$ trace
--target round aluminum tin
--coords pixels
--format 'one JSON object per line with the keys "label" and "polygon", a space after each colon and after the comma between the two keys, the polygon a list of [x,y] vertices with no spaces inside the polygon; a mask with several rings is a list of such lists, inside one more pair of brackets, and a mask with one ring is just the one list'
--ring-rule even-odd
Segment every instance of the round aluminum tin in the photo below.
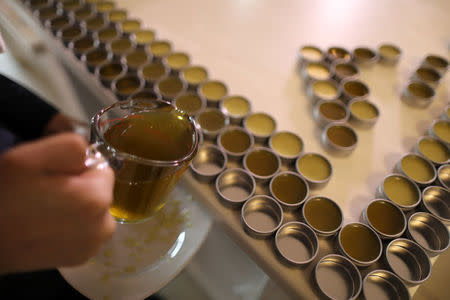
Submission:
{"label": "round aluminum tin", "polygon": [[225,114],[229,116],[231,124],[240,125],[245,117],[249,115],[251,111],[251,105],[250,101],[246,98],[242,96],[238,96],[232,95],[234,96],[228,96],[222,99],[220,103],[219,102],[219,107]]}
{"label": "round aluminum tin", "polygon": [[92,35],[94,39],[98,40],[101,45],[105,45],[118,38],[120,38],[122,33],[115,27],[113,26],[109,26],[97,31],[93,32]]}
{"label": "round aluminum tin", "polygon": [[254,145],[254,139],[252,135],[248,131],[241,127],[232,125],[225,128],[220,132],[217,138],[217,143],[222,150],[226,153],[230,161],[240,161],[248,152]]}
{"label": "round aluminum tin", "polygon": [[147,64],[140,67],[137,72],[139,76],[143,78],[146,82],[146,86],[149,88],[153,88],[157,82],[165,78],[169,75],[169,68],[165,65],[160,62],[151,62]]}
{"label": "round aluminum tin", "polygon": [[435,120],[430,127],[428,131],[428,133],[432,136],[436,138],[445,144],[449,147],[450,145],[450,120],[444,120],[440,119],[442,120]]}
{"label": "round aluminum tin", "polygon": [[369,300],[389,299],[404,300],[410,300],[411,298],[408,289],[399,277],[393,273],[386,270],[378,269],[371,272],[367,274],[363,280],[362,293],[364,299]]}
{"label": "round aluminum tin", "polygon": [[425,188],[422,192],[422,207],[427,211],[433,215],[445,224],[450,225],[450,190],[443,187],[437,186],[430,186]]}
{"label": "round aluminum tin", "polygon": [[294,172],[288,171],[284,171],[275,175],[270,181],[269,188],[271,196],[278,201],[283,208],[289,210],[293,210],[297,209],[305,202],[308,197],[309,193],[309,188],[307,182],[298,174]]}
{"label": "round aluminum tin", "polygon": [[150,53],[148,53],[145,49],[139,48],[137,48],[127,53],[122,56],[121,61],[124,64],[128,66],[129,72],[137,73],[138,70],[152,60],[152,57]]}
{"label": "round aluminum tin", "polygon": [[430,54],[432,55],[427,55],[424,59],[421,64],[421,66],[429,67],[432,68],[440,73],[443,77],[447,71],[449,64],[448,60],[441,56]]}
{"label": "round aluminum tin", "polygon": [[81,26],[83,27],[91,34],[96,31],[99,31],[109,26],[109,21],[102,15],[98,15],[98,14],[84,20],[81,22]]}
{"label": "round aluminum tin", "polygon": [[111,84],[114,80],[123,76],[127,73],[127,66],[120,63],[114,62],[107,62],[97,67],[95,71],[95,75],[106,88],[111,88]]}
{"label": "round aluminum tin", "polygon": [[208,79],[208,72],[204,67],[196,65],[192,65],[194,66],[189,66],[180,71],[179,75],[182,78],[188,83],[188,87],[189,89],[197,91],[197,89],[200,84],[204,82]]}
{"label": "round aluminum tin", "polygon": [[341,229],[343,222],[343,214],[341,209],[337,203],[329,198],[320,196],[312,196],[306,200],[302,208],[301,212],[302,218],[308,226],[312,228],[319,237],[329,237],[333,236]]}
{"label": "round aluminum tin", "polygon": [[426,108],[431,104],[435,97],[435,92],[433,88],[426,83],[421,81],[410,81],[404,89],[402,93],[401,98],[405,103],[411,106],[422,108]]}
{"label": "round aluminum tin", "polygon": [[58,1],[56,4],[57,8],[61,9],[62,10],[66,13],[70,13],[71,12],[79,9],[83,7],[84,5],[84,1],[82,0],[67,0],[63,1]]}
{"label": "round aluminum tin", "polygon": [[136,45],[129,39],[125,37],[120,37],[116,39],[115,39],[110,42],[106,44],[106,49],[114,55],[114,59],[120,60],[121,57],[135,49]]}
{"label": "round aluminum tin", "polygon": [[408,223],[408,236],[415,242],[422,247],[429,256],[435,256],[445,251],[449,246],[449,232],[446,226],[437,218],[431,214],[423,212],[417,212],[410,216]]}
{"label": "round aluminum tin", "polygon": [[392,44],[383,44],[378,47],[378,54],[380,63],[387,65],[391,65],[392,66],[397,64],[401,56],[401,52],[400,48]]}
{"label": "round aluminum tin", "polygon": [[441,74],[433,68],[425,67],[421,66],[423,67],[420,67],[415,71],[411,77],[412,82],[413,81],[419,81],[423,82],[427,84],[431,87],[433,88],[437,88],[442,78]]}
{"label": "round aluminum tin", "polygon": [[112,1],[96,1],[90,5],[94,7],[95,7],[98,12],[104,14],[102,13],[107,13],[115,9],[116,5],[116,3]]}
{"label": "round aluminum tin", "polygon": [[310,45],[305,45],[299,49],[298,57],[300,66],[302,66],[308,63],[313,62],[320,62],[324,60],[325,56],[322,50],[317,47]]}
{"label": "round aluminum tin", "polygon": [[339,101],[330,101],[320,100],[315,106],[313,110],[313,116],[319,127],[324,127],[333,122],[341,122],[346,123],[350,115],[348,108]]}
{"label": "round aluminum tin", "polygon": [[141,29],[141,21],[138,19],[126,19],[118,23],[118,26],[125,36],[129,37],[129,36],[138,31]]}
{"label": "round aluminum tin", "polygon": [[106,50],[101,48],[95,48],[90,50],[82,55],[81,60],[87,67],[90,72],[94,73],[96,68],[99,66],[112,60],[112,54]]}
{"label": "round aluminum tin", "polygon": [[218,194],[225,204],[233,206],[238,206],[242,204],[252,197],[255,191],[256,184],[252,176],[246,171],[242,169],[238,168],[230,168],[222,172],[217,178],[215,184],[216,190]]}
{"label": "round aluminum tin", "polygon": [[186,91],[187,87],[187,83],[182,80],[177,76],[169,75],[155,83],[154,87],[155,93],[160,94],[164,100],[171,102],[180,95]]}
{"label": "round aluminum tin", "polygon": [[401,279],[402,279],[407,286],[411,286],[419,284],[427,280],[431,273],[431,264],[427,255],[421,247],[416,243],[408,239],[400,238],[392,241],[388,244],[385,250],[385,256],[388,267]]}
{"label": "round aluminum tin", "polygon": [[328,47],[326,54],[326,60],[331,63],[336,61],[347,62],[351,62],[352,60],[352,54],[347,50],[346,49],[341,47],[334,46],[329,48]]}
{"label": "round aluminum tin", "polygon": [[437,171],[437,178],[436,183],[445,188],[448,190],[450,190],[450,166],[449,164],[445,164],[445,165],[440,166],[438,170]]}
{"label": "round aluminum tin", "polygon": [[243,161],[243,165],[246,170],[254,177],[256,182],[261,183],[265,183],[269,181],[273,176],[279,172],[281,165],[281,161],[279,157],[270,149],[265,147],[254,147],[247,152],[244,156]]}
{"label": "round aluminum tin", "polygon": [[366,206],[361,215],[361,220],[372,228],[378,235],[382,239],[394,239],[402,236],[406,229],[407,225],[406,218],[402,210],[394,202],[383,199],[375,199]]}
{"label": "round aluminum tin", "polygon": [[276,200],[271,197],[264,195],[255,195],[243,204],[241,211],[241,218],[244,229],[251,237],[262,239],[270,237],[281,227],[283,219],[283,210]]}
{"label": "round aluminum tin", "polygon": [[356,147],[358,143],[358,137],[355,131],[349,126],[344,123],[338,122],[334,122],[327,125],[324,129],[322,133],[321,140],[326,149],[333,154],[345,156],[351,154]]}
{"label": "round aluminum tin", "polygon": [[87,36],[85,36],[81,38],[70,42],[68,46],[68,47],[74,54],[77,58],[81,59],[82,55],[94,49],[98,48],[99,44],[98,40],[93,39],[91,36],[85,35]]}
{"label": "round aluminum tin", "polygon": [[138,48],[147,48],[148,50],[148,46],[154,41],[156,37],[156,33],[153,30],[149,29],[141,29],[131,34],[130,38],[134,41]]}
{"label": "round aluminum tin", "polygon": [[143,89],[145,84],[144,80],[135,75],[128,74],[122,77],[116,79],[112,82],[111,87],[113,92],[119,100],[124,100],[130,97],[131,95],[136,93]]}
{"label": "round aluminum tin", "polygon": [[255,142],[265,144],[271,135],[275,132],[276,128],[276,122],[274,118],[267,114],[262,112],[258,112],[256,113],[252,113],[248,115],[244,118],[243,123],[243,127],[247,130],[254,136]]}
{"label": "round aluminum tin", "polygon": [[346,104],[353,100],[354,99],[358,98],[359,99],[364,99],[368,98],[370,94],[370,90],[368,86],[363,82],[359,80],[354,80],[351,79],[347,80],[343,80],[341,83],[341,87],[343,98]]}
{"label": "round aluminum tin", "polygon": [[310,188],[319,188],[324,186],[328,183],[332,176],[333,171],[332,166],[328,159],[322,155],[318,153],[302,153],[297,159],[295,163],[295,167],[297,172],[306,180]]}
{"label": "round aluminum tin", "polygon": [[281,226],[277,231],[275,237],[275,246],[276,252],[283,261],[291,265],[301,266],[309,263],[315,259],[317,255],[319,247],[318,238],[312,229],[306,224],[299,222],[290,222]]}
{"label": "round aluminum tin", "polygon": [[181,52],[171,52],[162,58],[162,62],[170,68],[170,72],[173,74],[179,74],[180,71],[190,65],[190,57],[187,53]]}
{"label": "round aluminum tin", "polygon": [[435,182],[437,175],[436,170],[433,164],[425,158],[417,154],[410,153],[403,155],[395,167],[395,171],[407,177],[416,183],[420,187],[424,187],[429,185]]}
{"label": "round aluminum tin", "polygon": [[40,22],[43,24],[48,20],[62,15],[63,13],[61,10],[53,6],[47,6],[45,7],[44,7],[34,10],[33,15],[38,18],[39,18]]}
{"label": "round aluminum tin", "polygon": [[405,176],[400,174],[391,174],[386,176],[378,187],[377,190],[377,197],[386,199],[393,202],[398,206],[404,211],[408,211],[413,209],[418,206],[421,200],[421,193],[419,187],[412,180]]}
{"label": "round aluminum tin", "polygon": [[276,132],[270,136],[268,143],[269,147],[278,155],[283,163],[290,164],[295,162],[299,155],[303,152],[304,148],[304,144],[302,139],[296,134],[292,132],[288,131],[279,131],[281,132]]}
{"label": "round aluminum tin", "polygon": [[420,138],[415,145],[413,151],[418,154],[424,157],[433,163],[437,167],[443,164],[450,163],[450,150],[448,146],[440,140],[434,137],[428,135]]}
{"label": "round aluminum tin", "polygon": [[191,116],[195,116],[197,115],[206,108],[206,100],[194,92],[188,91],[181,94],[173,100],[173,105],[186,113]]}
{"label": "round aluminum tin", "polygon": [[94,7],[88,6],[82,6],[77,9],[72,11],[69,13],[74,20],[78,23],[82,23],[81,22],[90,18],[91,18],[97,14],[97,12]]}
{"label": "round aluminum tin", "polygon": [[349,112],[350,116],[349,122],[355,127],[362,128],[370,128],[378,121],[380,114],[378,107],[372,102],[366,99],[360,99],[356,98],[349,102],[348,107]]}
{"label": "round aluminum tin", "polygon": [[381,256],[383,247],[380,239],[376,232],[370,227],[362,223],[349,223],[342,227],[338,235],[338,246],[340,251],[356,265],[362,267],[366,267],[375,263]]}
{"label": "round aluminum tin", "polygon": [[108,19],[111,22],[117,23],[115,22],[121,22],[127,19],[128,12],[126,10],[122,9],[113,9],[104,14]]}
{"label": "round aluminum tin", "polygon": [[307,84],[306,91],[307,96],[311,100],[313,105],[322,100],[326,101],[330,101],[337,100],[341,93],[341,89],[339,85],[333,80],[316,80],[318,81],[313,81]]}
{"label": "round aluminum tin", "polygon": [[340,82],[344,80],[355,80],[360,77],[360,73],[358,67],[354,64],[350,62],[335,61],[331,66],[331,70],[333,74],[333,78],[338,82]]}
{"label": "round aluminum tin", "polygon": [[373,50],[367,47],[356,47],[352,52],[353,59],[357,64],[362,66],[364,67],[368,67],[372,66],[377,62],[379,58],[377,53]]}
{"label": "round aluminum tin", "polygon": [[205,182],[209,183],[214,181],[220,173],[224,171],[226,167],[227,163],[227,158],[225,153],[218,147],[214,145],[211,144],[207,145],[203,145],[199,147],[197,154],[190,165],[193,175],[201,182]]}
{"label": "round aluminum tin", "polygon": [[48,29],[49,29],[55,36],[58,31],[63,29],[69,27],[74,24],[74,20],[69,16],[65,15],[60,15],[51,19],[47,19],[44,24],[44,26]]}
{"label": "round aluminum tin", "polygon": [[218,135],[221,131],[224,128],[229,125],[229,120],[227,116],[222,113],[219,109],[215,108],[207,108],[199,113],[196,117],[196,121],[200,126],[202,132],[205,139],[213,140],[217,138]]}
{"label": "round aluminum tin", "polygon": [[69,26],[57,31],[57,35],[56,33],[57,38],[61,40],[66,47],[68,47],[69,43],[73,41],[75,41],[82,38],[86,35],[86,30],[83,28],[77,25],[73,24],[73,25]]}
{"label": "round aluminum tin", "polygon": [[215,80],[209,80],[211,81],[206,81],[200,84],[197,89],[197,93],[202,96],[207,100],[207,105],[211,107],[219,107],[219,104],[222,99],[227,95],[228,91],[228,90],[227,86],[223,82]]}
{"label": "round aluminum tin", "polygon": [[335,254],[331,254],[321,258],[315,267],[314,272],[314,277],[315,283],[322,294],[329,299],[334,300],[339,300],[343,299],[352,300],[357,298],[361,291],[362,287],[362,281],[360,273],[356,266],[348,259],[343,256]]}
{"label": "round aluminum tin", "polygon": [[38,10],[36,9],[41,9],[50,7],[54,5],[54,0],[27,0],[23,3],[33,11]]}
{"label": "round aluminum tin", "polygon": [[161,61],[163,57],[170,53],[172,50],[172,45],[170,41],[166,40],[155,40],[147,46],[147,49],[151,52],[153,56],[155,61]]}
{"label": "round aluminum tin", "polygon": [[305,83],[309,83],[313,81],[320,80],[328,80],[332,78],[333,74],[333,73],[330,67],[327,63],[321,61],[319,62],[309,62],[304,64],[301,69],[301,75]]}

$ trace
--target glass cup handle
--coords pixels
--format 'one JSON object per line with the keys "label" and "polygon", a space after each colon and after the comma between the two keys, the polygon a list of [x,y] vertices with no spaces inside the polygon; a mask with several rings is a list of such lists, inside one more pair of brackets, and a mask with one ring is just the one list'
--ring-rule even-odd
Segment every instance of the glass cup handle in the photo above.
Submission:
{"label": "glass cup handle", "polygon": [[87,147],[86,152],[85,166],[88,168],[92,168],[103,169],[107,167],[108,167],[108,163],[106,159],[99,149],[100,144],[96,142],[96,143],[91,144]]}

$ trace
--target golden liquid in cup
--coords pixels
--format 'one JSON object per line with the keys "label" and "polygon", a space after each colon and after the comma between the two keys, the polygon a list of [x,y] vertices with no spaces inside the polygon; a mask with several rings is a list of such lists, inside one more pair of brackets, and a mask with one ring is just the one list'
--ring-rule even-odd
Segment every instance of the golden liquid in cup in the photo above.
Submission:
{"label": "golden liquid in cup", "polygon": [[380,245],[376,235],[366,227],[358,224],[350,224],[342,228],[340,235],[340,242],[345,252],[351,257],[356,260],[363,262],[369,262],[375,260],[378,256],[380,252]]}
{"label": "golden liquid in cup", "polygon": [[206,99],[210,100],[217,101],[224,97],[227,93],[227,89],[225,85],[223,83],[216,81],[211,81],[202,85],[201,90],[202,94],[204,95]]}
{"label": "golden liquid in cup", "polygon": [[120,22],[126,20],[127,16],[127,12],[125,10],[121,10],[120,9],[116,10],[112,10],[108,12],[108,16],[110,21],[113,22]]}
{"label": "golden liquid in cup", "polygon": [[406,180],[405,178],[397,176],[390,176],[383,182],[384,191],[389,198],[390,199],[397,204],[403,206],[411,206],[416,204],[419,200],[419,196],[418,192],[413,184]]}
{"label": "golden liquid in cup", "polygon": [[155,81],[165,76],[166,72],[165,66],[160,63],[153,63],[148,65],[147,65],[142,69],[142,73],[145,79],[152,81]]}
{"label": "golden liquid in cup", "polygon": [[340,211],[336,204],[325,198],[315,197],[317,198],[312,199],[305,203],[304,212],[304,216],[307,221],[314,229],[325,232],[330,232],[336,230],[340,225],[342,221],[342,216]]}
{"label": "golden liquid in cup", "polygon": [[194,94],[185,94],[178,97],[175,103],[175,106],[179,109],[190,115],[193,115],[197,113],[201,110],[202,106],[202,101],[198,95]]}
{"label": "golden liquid in cup", "polygon": [[221,145],[228,151],[232,153],[241,153],[249,149],[251,145],[251,141],[250,138],[247,133],[241,130],[233,129],[225,132],[221,135],[220,140]]}
{"label": "golden liquid in cup", "polygon": [[149,48],[151,53],[156,57],[161,57],[166,55],[170,52],[172,47],[171,47],[170,43],[169,43],[165,41],[157,41],[150,44]]}
{"label": "golden liquid in cup", "polygon": [[220,111],[212,110],[208,110],[203,112],[198,116],[198,122],[200,126],[203,130],[211,131],[212,132],[217,131],[221,129],[225,126],[225,117]]}
{"label": "golden liquid in cup", "polygon": [[368,205],[367,212],[367,216],[368,220],[375,229],[380,232],[387,235],[396,235],[402,232],[404,225],[404,219],[402,214],[395,206],[390,203],[386,201],[375,201]]}
{"label": "golden liquid in cup", "polygon": [[199,66],[195,67],[187,67],[184,71],[183,69],[183,74],[186,81],[190,84],[198,84],[206,80],[207,78],[207,71],[202,67],[197,67]]}
{"label": "golden liquid in cup", "polygon": [[183,84],[181,80],[177,77],[173,77],[171,76],[159,82],[158,86],[160,92],[162,96],[169,97],[174,97],[180,93],[183,89]]}
{"label": "golden liquid in cup", "polygon": [[112,80],[116,78],[122,73],[123,69],[122,65],[121,65],[117,63],[110,63],[112,64],[107,64],[101,67],[99,71],[99,75],[103,78],[105,79]]}
{"label": "golden liquid in cup", "polygon": [[301,54],[305,59],[310,60],[317,61],[322,59],[323,55],[321,51],[320,50],[313,47],[309,47],[307,46],[305,47],[304,47],[300,50]]}
{"label": "golden liquid in cup", "polygon": [[325,102],[320,105],[319,110],[321,114],[325,117],[330,120],[341,120],[345,118],[346,116],[346,111],[344,107],[334,102]]}
{"label": "golden liquid in cup", "polygon": [[350,109],[353,115],[362,120],[370,120],[374,119],[378,117],[378,111],[375,106],[370,103],[366,101],[357,101],[353,103],[352,104],[350,108]]}
{"label": "golden liquid in cup", "polygon": [[263,150],[255,150],[248,154],[245,161],[248,169],[255,174],[259,176],[268,176],[272,175],[277,171],[279,167],[279,163],[275,155],[269,151]]}
{"label": "golden liquid in cup", "polygon": [[434,162],[443,163],[445,163],[449,158],[450,160],[450,153],[447,147],[438,141],[433,139],[422,139],[419,143],[419,148],[422,154],[427,158]]}
{"label": "golden liquid in cup", "polygon": [[245,123],[249,131],[258,136],[269,136],[275,129],[275,122],[272,117],[266,114],[262,113],[256,113],[251,115],[246,119]]}
{"label": "golden liquid in cup", "polygon": [[435,173],[431,165],[424,159],[418,156],[413,155],[409,155],[402,158],[401,167],[405,174],[417,182],[427,182],[433,179],[435,175]]}
{"label": "golden liquid in cup", "polygon": [[325,81],[318,81],[313,83],[313,90],[315,94],[321,98],[330,99],[335,98],[337,95],[338,91],[336,87],[336,86],[329,82]]}
{"label": "golden liquid in cup", "polygon": [[172,53],[167,56],[167,64],[171,69],[175,69],[178,70],[188,65],[189,63],[189,57],[187,54],[183,53]]}
{"label": "golden liquid in cup", "polygon": [[[145,159],[164,161],[170,161],[183,158],[190,152],[193,145],[193,128],[186,117],[174,111],[157,111],[153,112],[144,112],[131,115],[113,125],[105,132],[104,137],[107,143],[118,151],[136,156]],[[140,221],[147,218],[164,206],[166,198],[173,188],[190,161],[186,161],[177,167],[158,167],[126,160],[119,169],[115,171],[114,199],[110,211],[115,218],[129,222]]]}
{"label": "golden liquid in cup", "polygon": [[288,204],[296,204],[304,200],[306,196],[307,192],[307,188],[304,182],[298,177],[294,175],[290,174],[282,174],[275,177],[272,183],[272,191],[275,197],[281,201]]}
{"label": "golden liquid in cup", "polygon": [[111,42],[111,51],[115,54],[120,56],[120,55],[124,54],[131,49],[132,49],[133,45],[131,41],[129,39],[125,38],[120,38]]}
{"label": "golden liquid in cup", "polygon": [[123,20],[125,21],[121,22],[121,27],[124,33],[131,33],[135,32],[139,30],[141,25],[141,22],[137,20]]}
{"label": "golden liquid in cup", "polygon": [[357,140],[357,138],[355,134],[351,129],[344,126],[332,126],[328,128],[327,132],[327,136],[330,141],[334,144],[343,147],[350,147],[356,144]]}
{"label": "golden liquid in cup", "polygon": [[367,95],[369,92],[368,88],[363,84],[359,82],[355,81],[348,81],[350,82],[346,82],[343,87],[346,92],[352,96],[357,97],[359,97]]}
{"label": "golden liquid in cup", "polygon": [[297,167],[301,174],[309,180],[316,181],[322,181],[328,179],[331,175],[331,168],[329,163],[326,159],[321,156],[314,154],[305,154],[299,159],[297,163]]}
{"label": "golden liquid in cup", "polygon": [[155,33],[151,30],[139,30],[134,33],[136,43],[139,44],[144,45],[142,44],[147,44],[151,43],[154,39],[155,37]]}
{"label": "golden liquid in cup", "polygon": [[288,157],[292,157],[296,156],[302,152],[303,148],[303,142],[294,134],[287,132],[281,132],[272,136],[271,141],[272,148],[280,155]]}
{"label": "golden liquid in cup", "polygon": [[238,96],[233,96],[225,99],[223,103],[223,107],[225,108],[229,115],[236,117],[241,117],[247,114],[250,110],[250,106],[249,102],[245,98]]}
{"label": "golden liquid in cup", "polygon": [[441,139],[447,143],[450,143],[450,122],[448,121],[439,121],[434,124],[433,129],[436,135]]}
{"label": "golden liquid in cup", "polygon": [[313,78],[316,79],[320,80],[324,80],[328,78],[330,74],[330,72],[327,67],[319,63],[311,63],[307,65],[306,70],[307,74]]}
{"label": "golden liquid in cup", "polygon": [[128,66],[133,68],[137,68],[142,65],[146,63],[148,59],[148,54],[143,50],[137,49],[126,55],[126,62]]}

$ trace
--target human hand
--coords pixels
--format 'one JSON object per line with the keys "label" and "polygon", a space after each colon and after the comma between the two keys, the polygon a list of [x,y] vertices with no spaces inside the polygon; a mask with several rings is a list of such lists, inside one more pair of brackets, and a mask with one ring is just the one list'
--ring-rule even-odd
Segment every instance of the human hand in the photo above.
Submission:
{"label": "human hand", "polygon": [[84,163],[87,143],[81,136],[71,133],[44,138],[38,141],[20,145],[0,155],[0,241],[0,273],[18,271],[25,271],[63,266],[71,266],[83,263],[96,253],[104,242],[111,236],[115,229],[115,224],[109,212],[109,208],[112,198],[114,175],[110,168],[98,169],[85,167]]}

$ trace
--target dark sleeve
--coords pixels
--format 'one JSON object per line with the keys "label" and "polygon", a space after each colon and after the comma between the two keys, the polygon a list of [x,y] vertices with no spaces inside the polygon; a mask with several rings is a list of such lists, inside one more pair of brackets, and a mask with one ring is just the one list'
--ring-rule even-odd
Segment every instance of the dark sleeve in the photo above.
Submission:
{"label": "dark sleeve", "polygon": [[55,108],[27,89],[4,76],[0,74],[0,124],[24,140],[28,140],[35,139],[41,136],[47,124],[54,115],[58,112]]}

